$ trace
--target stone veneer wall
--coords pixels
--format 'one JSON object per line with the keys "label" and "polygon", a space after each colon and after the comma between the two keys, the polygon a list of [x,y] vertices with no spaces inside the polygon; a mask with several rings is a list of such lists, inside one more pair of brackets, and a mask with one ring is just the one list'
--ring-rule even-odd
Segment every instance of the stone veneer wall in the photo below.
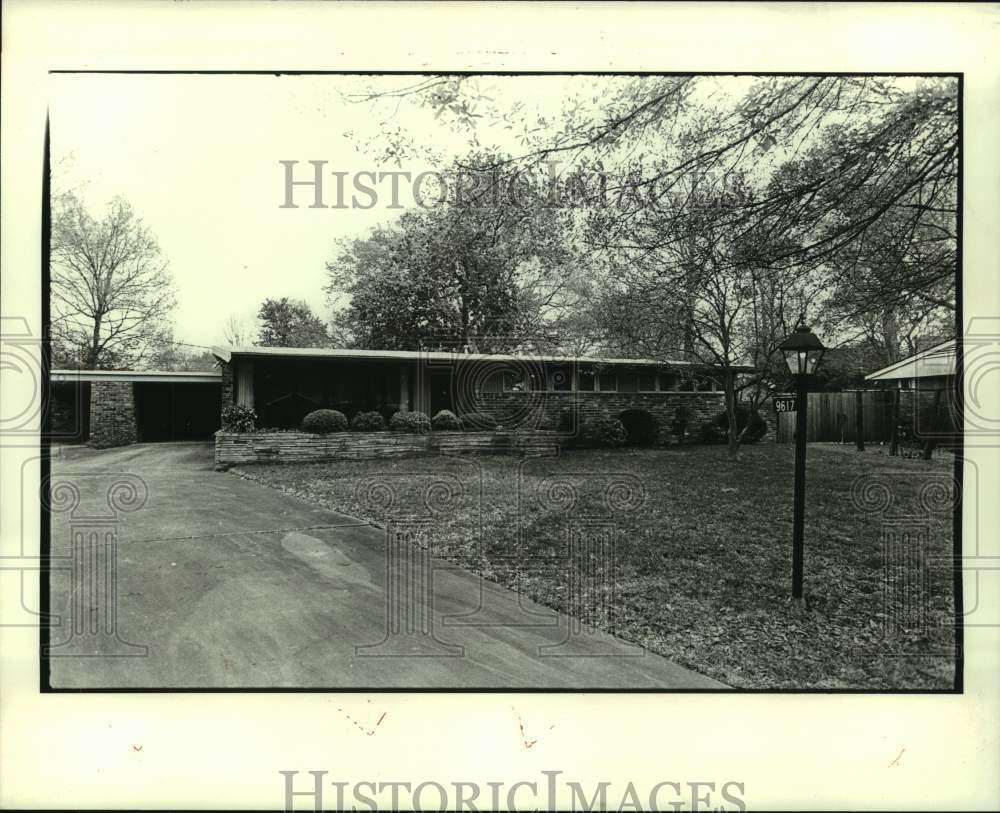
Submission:
{"label": "stone veneer wall", "polygon": [[293,462],[348,459],[370,459],[448,453],[530,454],[553,450],[567,440],[556,432],[435,432],[424,434],[385,432],[343,432],[321,435],[299,432],[277,432],[233,433],[220,430],[215,436],[215,451],[216,467],[222,469],[235,464],[262,462]]}
{"label": "stone veneer wall", "polygon": [[644,409],[656,417],[660,425],[660,441],[665,442],[669,439],[672,422],[679,407],[684,406],[689,410],[688,433],[695,436],[703,422],[714,419],[725,407],[724,392],[668,392],[650,393],[628,392],[530,392],[478,393],[476,408],[498,419],[502,423],[516,417],[520,422],[537,424],[542,415],[557,426],[563,409],[575,411],[579,426],[599,419],[614,418],[627,409]]}
{"label": "stone veneer wall", "polygon": [[106,448],[131,444],[137,441],[137,428],[135,411],[134,390],[132,382],[92,382],[91,387],[90,426],[89,445],[95,448]]}

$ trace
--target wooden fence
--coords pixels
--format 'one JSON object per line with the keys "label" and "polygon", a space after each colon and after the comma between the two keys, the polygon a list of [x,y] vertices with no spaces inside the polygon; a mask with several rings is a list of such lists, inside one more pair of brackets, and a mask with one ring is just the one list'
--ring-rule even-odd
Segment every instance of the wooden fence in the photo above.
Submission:
{"label": "wooden fence", "polygon": [[[807,421],[807,440],[811,442],[853,442],[857,440],[858,390],[838,392],[810,392]],[[936,436],[956,432],[959,423],[952,393],[946,390],[898,390],[900,424],[910,428],[915,439],[928,434]],[[864,440],[868,443],[890,442],[893,430],[893,399],[896,391],[889,389],[860,391]],[[777,413],[771,412],[770,418],[776,428],[775,436],[776,442],[789,443],[794,441],[796,416],[794,412]]]}

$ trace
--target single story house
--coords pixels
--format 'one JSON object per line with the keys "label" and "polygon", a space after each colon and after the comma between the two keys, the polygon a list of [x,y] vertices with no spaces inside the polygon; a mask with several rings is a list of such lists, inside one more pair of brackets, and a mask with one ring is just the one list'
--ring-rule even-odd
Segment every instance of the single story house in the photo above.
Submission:
{"label": "single story house", "polygon": [[900,389],[922,389],[933,391],[949,389],[955,387],[956,361],[956,341],[951,339],[922,351],[870,374],[865,377],[866,381],[881,385],[896,387]]}
{"label": "single story house", "polygon": [[957,387],[956,339],[950,339],[867,375],[865,380],[880,388],[890,389],[893,393],[893,425],[903,426],[914,440],[950,442],[960,437],[962,432],[962,408]]}
{"label": "single story house", "polygon": [[649,409],[667,428],[681,405],[696,417],[713,416],[722,409],[722,394],[715,369],[705,365],[637,359],[427,351],[392,351],[269,347],[213,348],[222,370],[222,402],[242,404],[255,409],[260,427],[297,428],[306,413],[321,408],[337,409],[349,417],[360,411],[377,411],[387,418],[396,411],[416,410],[431,416],[444,409],[458,414],[486,413],[504,427],[536,426],[543,415],[555,420],[564,407],[573,406],[582,417],[611,416],[630,408]]}
{"label": "single story house", "polygon": [[628,408],[643,408],[655,415],[666,432],[680,409],[694,428],[723,410],[723,394],[714,367],[681,361],[433,351],[394,351],[256,346],[212,349],[219,368],[209,372],[52,370],[46,429],[54,440],[88,440],[93,446],[189,439],[210,439],[219,428],[222,407],[240,403],[256,410],[259,428],[297,428],[307,413],[320,408],[338,409],[350,418],[359,411],[377,411],[387,418],[397,411],[417,410],[432,416],[440,411],[488,414],[506,428],[540,426],[546,419],[557,422],[563,409],[573,408],[581,420],[616,416]]}

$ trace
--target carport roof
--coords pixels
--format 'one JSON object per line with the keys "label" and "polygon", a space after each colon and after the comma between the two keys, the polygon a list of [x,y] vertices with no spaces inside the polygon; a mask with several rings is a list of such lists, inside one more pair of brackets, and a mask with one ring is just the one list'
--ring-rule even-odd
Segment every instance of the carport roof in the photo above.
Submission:
{"label": "carport roof", "polygon": [[50,371],[50,381],[54,383],[97,382],[169,383],[221,383],[221,370],[205,371],[123,371],[68,369],[55,369]]}
{"label": "carport roof", "polygon": [[[329,359],[452,362],[460,359],[465,361],[516,362],[532,361],[545,363],[582,364],[601,364],[623,366],[675,367],[707,368],[713,365],[671,360],[656,360],[650,359],[520,354],[490,354],[441,351],[401,351],[315,348],[265,347],[213,347],[212,352],[218,359],[227,363],[235,356],[252,358],[258,357],[313,358]],[[752,370],[750,366],[737,366],[738,370]]]}
{"label": "carport roof", "polygon": [[865,381],[892,381],[904,379],[915,379],[955,375],[956,367],[955,340],[953,339],[934,346],[870,374],[865,377]]}

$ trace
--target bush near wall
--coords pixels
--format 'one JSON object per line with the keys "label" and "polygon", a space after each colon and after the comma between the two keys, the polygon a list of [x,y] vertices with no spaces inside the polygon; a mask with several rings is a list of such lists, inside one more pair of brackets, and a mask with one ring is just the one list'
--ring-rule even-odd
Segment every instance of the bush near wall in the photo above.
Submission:
{"label": "bush near wall", "polygon": [[301,428],[303,432],[318,434],[325,434],[344,431],[348,430],[348,422],[346,416],[340,411],[329,409],[320,409],[309,413],[302,419]]}
{"label": "bush near wall", "polygon": [[406,412],[397,412],[391,417],[389,425],[391,431],[398,432],[418,434],[429,432],[431,428],[431,424],[430,420],[425,413],[417,411],[408,411]]}
{"label": "bush near wall", "polygon": [[433,430],[446,431],[454,431],[461,430],[463,426],[462,421],[452,412],[448,410],[440,410],[431,420]]}
{"label": "bush near wall", "polygon": [[491,414],[480,412],[470,412],[462,415],[460,419],[464,428],[472,431],[493,430],[498,426],[498,422]]}
{"label": "bush near wall", "polygon": [[659,437],[660,431],[659,421],[649,412],[643,409],[632,409],[621,412],[618,418],[626,430],[629,446],[650,446],[656,443]]}
{"label": "bush near wall", "polygon": [[578,435],[573,442],[573,446],[609,448],[616,448],[626,445],[628,438],[627,432],[621,421],[616,418],[597,418],[584,422]]}
{"label": "bush near wall", "polygon": [[[544,412],[557,420],[560,431],[579,435],[587,423],[602,418],[617,418],[624,410],[639,409],[649,412],[659,422],[661,433],[660,441],[668,441],[666,429],[670,427],[679,408],[683,407],[687,414],[688,431],[692,431],[704,422],[713,420],[724,407],[724,395],[720,392],[687,392],[673,391],[658,393],[619,392],[535,392],[525,393],[513,392],[493,393],[485,392],[478,395],[477,412],[506,416],[522,416],[520,426],[525,426],[526,404],[535,401]],[[503,423],[505,428],[516,428],[513,420],[498,418],[497,422]],[[486,428],[494,428],[494,423]]]}
{"label": "bush near wall", "polygon": [[[752,412],[747,406],[737,405],[736,410],[736,424],[738,433],[742,433],[746,430],[740,442],[749,444],[758,442],[766,436],[768,426],[766,421],[757,411]],[[729,428],[729,419],[727,411],[723,411],[716,418],[716,422],[724,438],[727,436]]]}
{"label": "bush near wall", "polygon": [[373,411],[367,412],[358,412],[352,419],[350,423],[350,430],[358,432],[373,432],[385,430],[385,419],[379,412]]}
{"label": "bush near wall", "polygon": [[229,404],[222,409],[221,420],[223,430],[240,433],[253,432],[256,426],[257,415],[254,409],[248,406],[240,404]]}

